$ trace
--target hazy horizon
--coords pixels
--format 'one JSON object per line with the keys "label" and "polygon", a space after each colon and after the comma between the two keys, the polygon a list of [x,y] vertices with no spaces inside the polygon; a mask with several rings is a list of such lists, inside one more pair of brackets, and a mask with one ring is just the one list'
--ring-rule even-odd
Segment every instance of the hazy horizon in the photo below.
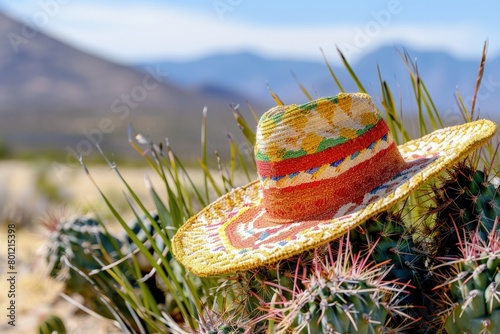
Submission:
{"label": "hazy horizon", "polygon": [[0,9],[19,21],[32,26],[79,49],[122,64],[131,64],[154,60],[192,60],[219,53],[252,52],[260,56],[277,59],[308,60],[321,61],[320,47],[333,53],[337,45],[352,61],[385,45],[402,44],[410,48],[447,52],[459,59],[476,59],[485,40],[489,40],[489,55],[493,57],[500,53],[500,40],[496,39],[498,29],[494,15],[500,5],[495,3],[469,5],[464,1],[454,2],[453,9],[441,2],[401,0],[332,3],[324,0],[309,4],[302,1],[292,3],[281,1],[268,3],[264,1],[218,0],[207,2],[139,1],[133,0],[100,2],[95,0],[46,0],[42,1],[22,0],[16,2],[0,0]]}

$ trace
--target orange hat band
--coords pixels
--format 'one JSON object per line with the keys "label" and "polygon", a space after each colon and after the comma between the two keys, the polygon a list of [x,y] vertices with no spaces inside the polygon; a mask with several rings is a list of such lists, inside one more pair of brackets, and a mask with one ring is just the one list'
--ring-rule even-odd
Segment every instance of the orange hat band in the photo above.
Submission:
{"label": "orange hat band", "polygon": [[[277,223],[286,223],[308,219],[326,219],[336,213],[340,207],[351,202],[355,202],[358,197],[376,188],[390,179],[404,169],[406,165],[394,143],[388,148],[378,153],[370,159],[357,164],[338,176],[324,180],[301,184],[285,188],[273,188],[263,189],[264,204],[269,219]],[[317,216],[319,211],[321,215]]]}

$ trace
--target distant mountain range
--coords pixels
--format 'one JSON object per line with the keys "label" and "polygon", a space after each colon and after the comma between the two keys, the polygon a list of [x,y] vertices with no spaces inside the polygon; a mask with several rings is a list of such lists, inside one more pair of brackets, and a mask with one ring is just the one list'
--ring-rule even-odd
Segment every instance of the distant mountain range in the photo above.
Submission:
{"label": "distant mountain range", "polygon": [[[266,59],[251,53],[237,53],[233,54],[214,55],[200,60],[181,62],[163,61],[139,64],[135,67],[141,69],[154,64],[169,74],[169,79],[174,83],[187,88],[216,89],[221,92],[230,92],[250,99],[264,101],[268,104],[272,103],[266,84],[287,103],[300,103],[306,100],[297,83],[296,78],[313,94],[320,96],[336,94],[338,89],[327,68],[325,63],[306,61],[295,61],[279,59]],[[478,49],[478,60],[461,60],[443,52],[422,51],[406,49],[401,46],[387,46],[364,56],[352,66],[367,90],[377,95],[380,93],[379,79],[377,69],[377,65],[383,77],[397,94],[399,91],[404,101],[410,102],[413,94],[407,68],[402,56],[405,51],[417,62],[419,72],[438,107],[446,109],[453,107],[457,88],[464,98],[472,95],[476,81],[481,53]],[[480,109],[486,112],[495,112],[500,100],[500,58],[488,59],[484,75],[482,93],[483,99],[478,100]],[[346,90],[355,92],[356,86],[344,67],[333,66],[335,73]],[[333,63],[337,55],[336,51],[329,55],[329,62]],[[411,112],[413,107],[409,102],[404,111]]]}
{"label": "distant mountain range", "polygon": [[[238,131],[230,112],[230,103],[245,103],[244,99],[227,95],[221,98],[209,91],[180,87],[170,82],[170,78],[156,65],[150,66],[144,73],[134,68],[116,64],[74,48],[40,32],[36,34],[20,23],[0,13],[0,102],[0,140],[16,154],[20,154],[24,151],[36,152],[36,150],[84,153],[96,149],[88,149],[88,137],[100,141],[109,153],[122,153],[129,148],[127,140],[127,128],[130,123],[159,142],[168,136],[182,153],[199,146],[202,109],[208,105],[209,113],[216,110],[221,115],[214,123],[233,132]],[[220,131],[213,135],[215,141],[227,140],[226,134]]]}
{"label": "distant mountain range", "polygon": [[[84,153],[88,150],[85,142],[92,138],[101,142],[107,152],[121,154],[130,152],[127,141],[127,124],[132,123],[135,128],[159,141],[168,137],[180,155],[197,156],[199,152],[201,113],[204,106],[208,106],[211,147],[220,150],[225,143],[228,131],[234,133],[239,132],[230,113],[230,103],[241,104],[244,112],[248,103],[260,114],[274,104],[267,90],[267,85],[287,103],[301,103],[307,100],[300,90],[294,76],[313,94],[320,96],[337,94],[338,90],[324,63],[319,62],[267,59],[251,53],[218,54],[195,61],[175,62],[161,60],[154,62],[137,64],[131,67],[116,64],[74,48],[40,32],[35,36],[23,34],[24,25],[0,13],[0,60],[0,141],[18,155],[25,151],[52,150],[68,161],[68,152]],[[418,59],[419,72],[439,108],[445,112],[451,111],[455,105],[454,97],[457,87],[465,99],[471,96],[475,84],[481,50],[478,50],[478,60],[461,60],[444,53],[407,50],[411,56]],[[416,107],[412,103],[412,92],[406,68],[400,56],[401,47],[391,46],[366,55],[352,66],[370,93],[380,95],[377,66],[395,93],[401,93],[404,111],[413,112]],[[496,109],[500,102],[500,59],[490,59],[487,63],[478,105],[484,114],[496,115]],[[345,69],[335,66],[334,69],[346,90],[355,91],[356,87]],[[332,59],[337,55],[327,52],[327,56]]]}

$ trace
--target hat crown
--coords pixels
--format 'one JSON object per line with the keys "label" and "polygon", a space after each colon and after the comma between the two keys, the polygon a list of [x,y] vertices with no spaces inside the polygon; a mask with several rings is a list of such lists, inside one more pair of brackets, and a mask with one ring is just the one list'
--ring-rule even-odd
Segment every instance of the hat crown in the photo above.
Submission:
{"label": "hat crown", "polygon": [[334,97],[323,98],[301,105],[278,106],[270,110],[261,117],[258,126],[255,152],[265,206],[270,218],[277,222],[286,222],[330,214],[356,198],[357,193],[363,194],[386,181],[404,167],[404,162],[388,130],[387,126],[368,95],[360,93],[350,94],[341,93]]}
{"label": "hat crown", "polygon": [[300,105],[277,106],[271,109],[262,116],[257,127],[257,133],[256,154],[257,160],[274,162],[303,156],[319,152],[331,147],[344,143],[364,133],[380,120],[381,116],[377,111],[370,97],[366,94],[361,93],[349,94],[341,93],[334,97],[327,97],[312,101],[306,104]]}

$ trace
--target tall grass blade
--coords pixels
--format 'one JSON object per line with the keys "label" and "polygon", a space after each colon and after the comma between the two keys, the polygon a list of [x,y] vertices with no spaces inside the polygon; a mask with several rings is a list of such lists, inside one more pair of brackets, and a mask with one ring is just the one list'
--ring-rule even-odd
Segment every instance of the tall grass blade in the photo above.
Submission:
{"label": "tall grass blade", "polygon": [[476,101],[478,92],[480,87],[484,71],[484,70],[486,59],[488,45],[488,41],[485,41],[483,47],[481,59],[475,86],[473,98],[471,107],[470,116],[471,119],[474,119]]}
{"label": "tall grass blade", "polygon": [[233,114],[238,126],[242,132],[244,136],[250,143],[253,147],[255,144],[256,137],[255,133],[250,127],[239,111],[239,105],[235,105],[235,106],[231,105],[231,107]]}
{"label": "tall grass blade", "polygon": [[267,88],[271,96],[275,102],[277,106],[284,106],[284,104],[282,100],[281,100],[277,94],[272,91],[269,85],[267,85]]}
{"label": "tall grass blade", "polygon": [[340,56],[344,66],[356,84],[360,92],[366,93],[367,92],[366,90],[352,68],[347,60],[344,55],[338,47],[337,46],[337,50]]}
{"label": "tall grass blade", "polygon": [[234,152],[235,156],[235,160],[234,171],[232,171],[233,178],[236,172],[237,166],[240,167],[245,175],[247,181],[249,182],[253,179],[250,174],[247,160],[245,158],[251,157],[251,166],[255,166],[253,151],[253,147],[249,146],[245,143],[239,145],[235,140],[231,134],[228,134],[231,147],[231,152],[235,151]]}
{"label": "tall grass blade", "polygon": [[472,121],[470,113],[467,108],[463,99],[459,91],[457,89],[455,96],[455,100],[457,104],[457,106],[464,121],[465,122],[470,122]]}
{"label": "tall grass blade", "polygon": [[387,120],[387,123],[392,133],[397,144],[400,144],[409,140],[410,140],[410,136],[405,128],[401,119],[398,115],[396,105],[394,101],[393,95],[390,89],[387,84],[387,82],[383,80],[381,75],[379,66],[377,66],[379,82],[381,88],[382,94],[382,99],[381,103],[384,108]]}
{"label": "tall grass blade", "polygon": [[250,104],[249,104],[247,100],[247,104],[246,102],[248,109],[249,107],[249,110],[253,117],[255,124],[257,124],[259,120],[259,118],[257,114]]}
{"label": "tall grass blade", "polygon": [[208,166],[204,164],[202,160],[199,160],[200,165],[204,173],[204,178],[207,183],[209,182],[211,185],[217,196],[221,197],[223,193],[222,192],[212,175],[210,170]]}
{"label": "tall grass blade", "polygon": [[427,115],[431,124],[431,126],[432,130],[436,130],[444,127],[439,111],[438,113],[438,111],[431,96],[430,95],[424,82],[421,80],[420,82],[423,90],[424,96],[424,104],[426,108],[427,112]]}
{"label": "tall grass blade", "polygon": [[292,70],[291,74],[302,92],[310,102],[311,100],[312,102],[313,98],[312,96],[309,92],[303,85],[298,78],[294,72]]}
{"label": "tall grass blade", "polygon": [[[202,156],[201,161],[204,166],[208,165],[207,158],[207,108],[206,105],[203,109],[202,116],[201,138],[202,150]],[[208,187],[208,181],[205,177],[204,180],[204,188],[205,198],[209,198]]]}
{"label": "tall grass blade", "polygon": [[409,54],[406,49],[403,52],[403,60],[407,68],[414,95],[417,108],[417,112],[419,123],[419,133],[421,137],[429,133],[428,128],[427,130],[426,120],[424,116],[422,107],[423,101],[421,80],[418,69],[418,66],[416,62],[412,60]]}
{"label": "tall grass blade", "polygon": [[[190,174],[180,161],[178,157],[172,152],[173,159],[177,162],[179,167],[182,171],[183,177],[187,180],[188,184],[184,186],[184,189],[188,189],[187,188],[189,184],[189,190],[192,191],[196,199],[201,207],[205,207],[208,203],[209,198],[208,197],[208,196],[203,197],[200,190],[198,188],[195,184],[193,180],[190,176]],[[189,212],[189,216],[193,215],[194,213],[191,206],[190,205]],[[189,198],[189,193],[185,195]]]}
{"label": "tall grass blade", "polygon": [[234,183],[235,174],[236,170],[237,158],[237,152],[236,154],[237,149],[237,145],[232,137],[230,133],[228,133],[227,136],[229,144],[230,156],[230,173],[229,177],[232,181]]}
{"label": "tall grass blade", "polygon": [[320,48],[320,50],[321,52],[326,65],[331,76],[335,82],[340,92],[345,92],[345,90],[341,84],[333,70],[333,69],[328,61],[324,52],[322,48]]}
{"label": "tall grass blade", "polygon": [[[141,218],[131,200],[126,196],[128,202],[138,222],[145,234],[154,252],[160,258],[160,263],[157,262],[151,253],[123,219],[116,208],[112,204],[106,195],[104,194],[85,167],[87,175],[98,191],[113,215],[122,228],[147,260],[153,269],[154,268],[174,300],[184,319],[192,328],[196,328],[196,324],[193,318],[193,314],[196,314],[197,300],[193,300],[193,298],[186,295],[173,271],[169,261],[165,257],[157,246],[154,239],[149,233],[142,222]],[[104,156],[110,167],[119,178],[124,185],[134,201],[151,222],[154,220],[142,202],[121,174],[115,164],[108,161]],[[178,222],[182,219],[180,214],[172,220]],[[169,244],[169,240],[165,238],[167,246]],[[128,294],[134,294],[134,291],[128,291]]]}

